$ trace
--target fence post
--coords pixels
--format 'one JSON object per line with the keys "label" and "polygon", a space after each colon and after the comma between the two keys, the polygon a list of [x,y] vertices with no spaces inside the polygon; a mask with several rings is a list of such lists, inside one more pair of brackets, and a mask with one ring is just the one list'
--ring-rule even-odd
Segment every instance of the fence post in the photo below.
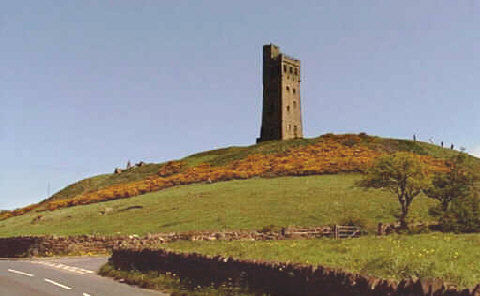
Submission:
{"label": "fence post", "polygon": [[335,225],[334,228],[334,239],[338,239],[339,237],[339,232],[338,225]]}
{"label": "fence post", "polygon": [[383,236],[385,234],[385,230],[382,222],[379,222],[378,224],[377,231],[377,235],[379,236]]}

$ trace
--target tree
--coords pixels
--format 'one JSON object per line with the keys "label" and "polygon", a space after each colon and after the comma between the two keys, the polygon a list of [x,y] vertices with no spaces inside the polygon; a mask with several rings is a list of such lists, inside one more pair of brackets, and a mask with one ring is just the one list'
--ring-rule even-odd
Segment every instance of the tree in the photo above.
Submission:
{"label": "tree", "polygon": [[356,185],[367,189],[371,188],[378,189],[382,189],[393,193],[397,198],[401,207],[401,214],[399,218],[400,222],[402,228],[409,228],[406,219],[409,212],[409,208],[415,197],[428,187],[429,181],[424,165],[418,157],[413,154],[405,152],[398,152],[391,155],[385,155],[378,158],[370,169],[367,170],[362,179]]}
{"label": "tree", "polygon": [[476,181],[478,181],[479,177],[476,173],[475,169],[468,156],[462,153],[453,157],[450,161],[447,162],[448,170],[447,172],[436,172],[433,178],[431,186],[423,192],[429,197],[440,201],[441,205],[441,210],[444,214],[447,211],[450,204],[453,200],[469,196],[472,192]]}
{"label": "tree", "polygon": [[457,233],[463,233],[480,232],[480,197],[478,192],[475,192],[469,195],[452,200],[450,208],[449,206],[446,211],[442,213],[442,217],[440,221],[440,226],[443,231],[451,231]]}

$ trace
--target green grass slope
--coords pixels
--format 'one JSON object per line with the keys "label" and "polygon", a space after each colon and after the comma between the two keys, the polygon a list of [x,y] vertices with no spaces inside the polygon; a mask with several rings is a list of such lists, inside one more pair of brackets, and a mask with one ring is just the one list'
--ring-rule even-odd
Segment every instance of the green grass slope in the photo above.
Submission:
{"label": "green grass slope", "polygon": [[[307,139],[299,139],[283,141],[271,141],[245,147],[231,147],[199,153],[180,159],[186,163],[185,169],[203,163],[207,163],[213,166],[224,166],[234,161],[245,158],[250,155],[257,154],[263,155],[287,152],[290,148],[312,145],[328,137],[333,138],[338,138],[338,141],[347,146],[352,144],[349,139],[344,137],[344,135],[336,135],[328,134],[320,137]],[[164,162],[159,164],[148,164],[143,167],[138,167],[124,172],[120,174],[104,174],[88,178],[75,183],[68,186],[53,195],[49,200],[53,200],[70,199],[80,194],[94,191],[114,185],[133,182],[143,180],[151,176],[157,175],[158,171],[166,164]],[[372,149],[379,150],[386,152],[407,151],[413,152],[417,154],[433,156],[439,158],[446,158],[452,156],[457,152],[434,145],[422,142],[397,139],[391,139],[362,135],[360,145],[367,146]]]}
{"label": "green grass slope", "polygon": [[[231,147],[208,151],[188,156],[182,159],[189,167],[195,166],[201,163],[208,163],[215,166],[225,165],[235,160],[241,159],[253,154],[270,154],[285,151],[289,148],[313,144],[317,138],[312,139],[301,139],[285,141],[273,141],[245,147]],[[70,199],[80,194],[108,187],[108,186],[133,182],[145,179],[151,176],[157,175],[158,172],[166,163],[160,163],[158,164],[147,164],[142,167],[137,167],[119,174],[104,174],[87,178],[66,187],[54,194],[49,200]]]}
{"label": "green grass slope", "polygon": [[246,259],[262,259],[272,261],[304,263],[339,268],[352,272],[374,275],[383,278],[401,279],[410,277],[431,278],[438,278],[465,288],[471,288],[480,282],[480,266],[477,257],[480,252],[480,234],[466,234],[460,235],[436,233],[418,235],[375,237],[371,236],[350,240],[333,240],[329,239],[315,240],[285,241],[245,241],[189,242],[181,241],[168,244],[166,248],[177,251],[202,253],[214,256],[232,257]]}
{"label": "green grass slope", "polygon": [[68,186],[53,195],[49,200],[55,200],[68,199],[83,193],[93,191],[113,185],[138,181],[146,178],[149,176],[155,175],[161,168],[165,164],[161,163],[159,164],[147,164],[141,167],[136,167],[132,169],[125,171],[120,174],[104,174],[84,179]]}
{"label": "green grass slope", "polygon": [[[0,236],[7,236],[53,234],[57,235],[98,234],[143,234],[156,232],[173,231],[239,229],[259,229],[272,224],[279,227],[288,226],[308,226],[346,223],[350,220],[357,220],[373,231],[378,222],[394,222],[399,209],[397,200],[387,193],[379,191],[366,191],[354,187],[354,183],[361,177],[356,174],[342,174],[300,177],[284,177],[268,179],[260,178],[205,184],[184,185],[127,199],[117,200],[38,213],[34,212],[0,221]],[[428,220],[428,208],[435,202],[421,196],[412,203],[412,218],[424,221]]]}

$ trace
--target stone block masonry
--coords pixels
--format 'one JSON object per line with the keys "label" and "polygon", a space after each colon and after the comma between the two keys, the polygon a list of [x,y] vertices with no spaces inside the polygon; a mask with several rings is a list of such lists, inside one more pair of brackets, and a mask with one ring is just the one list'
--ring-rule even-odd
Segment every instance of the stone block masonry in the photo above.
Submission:
{"label": "stone block masonry", "polygon": [[272,44],[263,46],[263,100],[262,125],[260,135],[257,139],[257,143],[262,141],[294,139],[303,137],[303,133],[300,98],[300,61],[281,53],[279,47]]}

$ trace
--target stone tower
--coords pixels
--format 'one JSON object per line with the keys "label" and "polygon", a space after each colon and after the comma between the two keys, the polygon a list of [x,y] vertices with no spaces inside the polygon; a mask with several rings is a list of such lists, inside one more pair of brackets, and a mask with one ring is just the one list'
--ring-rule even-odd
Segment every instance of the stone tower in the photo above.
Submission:
{"label": "stone tower", "polygon": [[301,114],[300,93],[300,61],[296,59],[289,57],[280,52],[279,47],[273,44],[263,45],[263,101],[262,124],[260,135],[256,142],[275,140],[284,140],[298,138],[302,138],[303,134]]}

